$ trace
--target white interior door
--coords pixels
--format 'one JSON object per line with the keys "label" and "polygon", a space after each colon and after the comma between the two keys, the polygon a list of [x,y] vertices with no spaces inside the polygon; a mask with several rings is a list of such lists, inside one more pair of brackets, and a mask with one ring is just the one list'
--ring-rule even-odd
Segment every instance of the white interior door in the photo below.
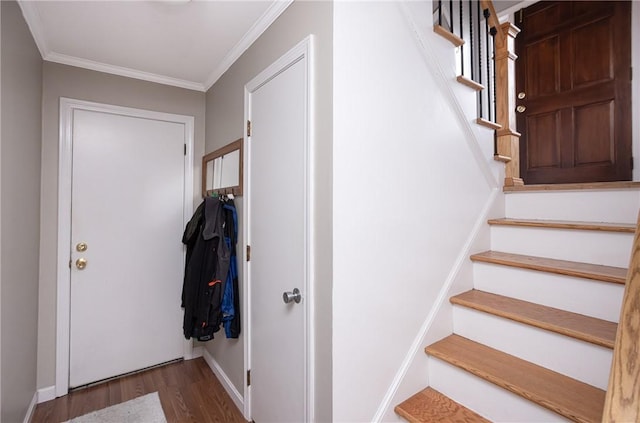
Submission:
{"label": "white interior door", "polygon": [[[248,264],[250,299],[250,329],[251,417],[256,423],[279,422],[302,422],[307,420],[308,411],[307,396],[307,313],[311,300],[308,289],[309,254],[308,165],[308,84],[307,55],[289,66],[274,70],[276,75],[266,75],[267,82],[248,93],[248,114],[251,121],[251,135],[248,139],[249,186],[248,211],[248,242],[251,247],[251,257]],[[283,301],[283,292],[292,292],[296,288],[301,291],[301,303],[293,301],[287,304]]]}
{"label": "white interior door", "polygon": [[[183,269],[183,247],[181,242],[183,227],[185,124],[88,110],[74,110],[72,127],[72,169],[70,339],[69,386],[74,387],[175,359],[183,356],[181,297]],[[83,269],[81,260],[87,260]]]}

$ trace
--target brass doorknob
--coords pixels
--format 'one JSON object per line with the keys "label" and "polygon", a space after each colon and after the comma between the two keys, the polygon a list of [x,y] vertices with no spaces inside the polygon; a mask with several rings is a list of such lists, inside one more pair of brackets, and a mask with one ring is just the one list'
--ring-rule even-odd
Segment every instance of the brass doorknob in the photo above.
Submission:
{"label": "brass doorknob", "polygon": [[83,258],[80,258],[76,260],[76,267],[80,270],[81,270],[85,269],[87,264],[87,260]]}
{"label": "brass doorknob", "polygon": [[76,245],[76,249],[78,252],[82,252],[86,251],[88,247],[86,243],[85,242],[81,242]]}
{"label": "brass doorknob", "polygon": [[517,98],[522,100],[523,99],[526,97],[526,93],[524,92],[520,92],[517,94]]}
{"label": "brass doorknob", "polygon": [[518,107],[517,105],[516,111],[519,113],[524,113],[522,112],[526,111],[526,106],[519,105]]}

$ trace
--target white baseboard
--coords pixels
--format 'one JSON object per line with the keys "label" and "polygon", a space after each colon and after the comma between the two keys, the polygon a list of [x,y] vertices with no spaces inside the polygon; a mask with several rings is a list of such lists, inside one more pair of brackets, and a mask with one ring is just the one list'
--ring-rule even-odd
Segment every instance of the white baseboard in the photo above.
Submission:
{"label": "white baseboard", "polygon": [[30,404],[25,415],[23,423],[30,423],[34,413],[37,403],[38,398],[38,394],[37,390],[34,394]]}
{"label": "white baseboard", "polygon": [[233,401],[242,414],[244,409],[244,400],[242,396],[235,387],[229,378],[224,371],[211,355],[207,349],[203,347],[198,347],[202,349],[204,358],[207,363]]}
{"label": "white baseboard", "polygon": [[38,404],[55,399],[56,397],[55,386],[51,386],[39,389],[38,388],[37,395],[37,402]]}
{"label": "white baseboard", "polygon": [[205,348],[203,346],[199,346],[193,348],[191,356],[191,359],[200,358],[198,357],[203,357],[204,352]]}

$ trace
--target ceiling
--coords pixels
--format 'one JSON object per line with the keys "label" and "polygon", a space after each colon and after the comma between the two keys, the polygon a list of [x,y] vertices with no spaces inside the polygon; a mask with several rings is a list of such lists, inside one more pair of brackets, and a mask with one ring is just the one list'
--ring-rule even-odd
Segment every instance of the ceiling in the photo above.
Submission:
{"label": "ceiling", "polygon": [[205,92],[294,0],[259,0],[255,1],[221,0],[197,1],[181,0],[130,1],[38,1],[20,0],[19,4],[44,60],[76,66]]}

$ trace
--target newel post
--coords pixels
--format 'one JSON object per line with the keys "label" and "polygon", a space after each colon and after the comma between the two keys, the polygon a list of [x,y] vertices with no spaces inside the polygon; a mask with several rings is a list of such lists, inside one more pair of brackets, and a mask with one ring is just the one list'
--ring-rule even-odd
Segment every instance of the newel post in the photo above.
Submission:
{"label": "newel post", "polygon": [[517,57],[515,53],[515,38],[520,31],[517,27],[507,21],[497,30],[504,35],[495,37],[496,49],[495,57],[496,87],[496,122],[503,127],[497,131],[497,159],[505,162],[505,186],[524,185],[523,181],[520,176],[519,151],[519,142],[520,134],[516,130],[516,110],[515,61]]}

